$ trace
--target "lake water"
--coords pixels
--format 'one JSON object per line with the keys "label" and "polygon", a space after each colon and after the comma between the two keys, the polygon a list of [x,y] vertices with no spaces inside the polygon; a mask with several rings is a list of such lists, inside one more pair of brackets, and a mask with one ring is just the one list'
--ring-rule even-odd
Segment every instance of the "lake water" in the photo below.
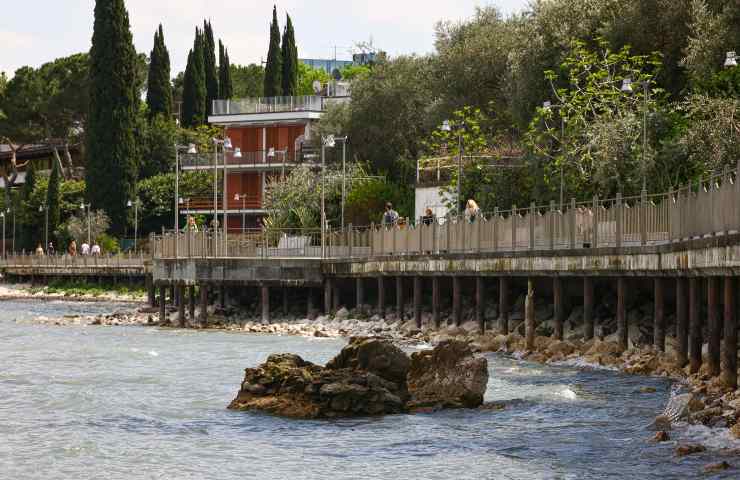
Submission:
{"label": "lake water", "polygon": [[[225,407],[237,392],[245,367],[258,365],[271,353],[294,352],[313,362],[324,363],[342,348],[344,340],[250,335],[221,332],[178,331],[136,327],[54,327],[23,322],[37,315],[89,314],[115,310],[113,305],[28,301],[0,301],[0,479],[354,479],[395,479],[684,478],[698,476],[705,464],[723,458],[716,453],[677,458],[672,453],[675,443],[653,444],[646,441],[654,434],[646,427],[664,407],[672,387],[667,380],[625,376],[613,372],[531,364],[498,355],[488,355],[490,376],[486,400],[506,403],[502,411],[447,411],[442,413],[331,421],[292,421],[259,414],[228,411]],[[672,436],[704,440],[708,445],[722,446],[729,442],[706,429],[694,427],[672,431]],[[655,387],[656,393],[638,393],[645,386]],[[714,478],[736,478],[736,470]]]}

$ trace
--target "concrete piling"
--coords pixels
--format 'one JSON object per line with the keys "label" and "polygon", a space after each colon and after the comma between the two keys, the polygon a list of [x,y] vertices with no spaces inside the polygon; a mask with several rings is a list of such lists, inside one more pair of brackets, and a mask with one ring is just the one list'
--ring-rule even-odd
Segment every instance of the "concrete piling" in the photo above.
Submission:
{"label": "concrete piling", "polygon": [[178,323],[180,328],[185,328],[186,324],[185,313],[185,288],[182,284],[177,286],[179,303],[178,304]]}
{"label": "concrete piling", "polygon": [[617,280],[617,309],[616,313],[617,317],[617,333],[619,348],[624,351],[628,348],[628,327],[625,304],[626,300],[626,279],[620,276]]}
{"label": "concrete piling", "polygon": [[688,282],[686,278],[679,277],[676,282],[676,335],[678,346],[676,354],[677,366],[682,369],[688,362],[688,324]]}
{"label": "concrete piling", "polygon": [[330,315],[333,303],[332,301],[333,289],[333,284],[332,286],[334,280],[331,278],[326,278],[324,282],[324,315]]}
{"label": "concrete piling", "polygon": [[661,277],[654,278],[654,311],[653,334],[653,344],[658,351],[665,352],[665,321],[664,288],[664,281]]}
{"label": "concrete piling", "polygon": [[163,285],[160,288],[160,298],[159,302],[160,312],[160,324],[164,326],[167,322],[167,314],[166,307],[167,301],[166,303],[167,287]]}
{"label": "concrete piling", "polygon": [[707,277],[707,296],[709,337],[708,346],[708,361],[709,373],[712,377],[720,375],[720,357],[721,335],[721,326],[722,320],[719,310],[719,290],[717,277]]}
{"label": "concrete piling", "polygon": [[288,313],[289,313],[289,291],[287,287],[283,287],[282,290],[282,314],[287,317]]}
{"label": "concrete piling", "polygon": [[534,279],[530,277],[527,283],[527,294],[525,302],[525,349],[529,351],[533,351],[535,347],[535,319],[534,296]]}
{"label": "concrete piling", "polygon": [[462,317],[461,294],[461,277],[453,277],[453,315],[454,325],[459,326],[461,325]]}
{"label": "concrete piling", "polygon": [[377,280],[378,292],[378,314],[381,318],[385,318],[385,284],[383,276],[379,276]]}
{"label": "concrete piling", "polygon": [[724,326],[723,349],[722,367],[721,380],[724,386],[730,389],[736,389],[738,384],[737,365],[737,354],[738,350],[737,339],[737,316],[735,294],[737,290],[735,277],[724,277]]}
{"label": "concrete piling", "polygon": [[499,277],[499,325],[500,333],[507,336],[509,332],[508,326],[509,322],[509,294],[508,277]]}
{"label": "concrete piling", "polygon": [[422,277],[416,275],[413,280],[413,292],[414,318],[416,327],[420,329],[422,325]]}
{"label": "concrete piling", "polygon": [[270,311],[270,291],[268,285],[263,285],[260,287],[261,293],[261,318],[262,324],[271,324]]}
{"label": "concrete piling", "polygon": [[208,288],[207,284],[203,283],[199,287],[200,293],[200,305],[201,309],[200,322],[202,328],[206,328],[208,325]]}
{"label": "concrete piling", "polygon": [[147,290],[148,302],[149,306],[152,308],[156,306],[156,291],[152,275],[145,275],[145,281]]}
{"label": "concrete piling", "polygon": [[364,310],[364,284],[363,279],[359,277],[355,279],[356,291],[356,309],[361,312]]}
{"label": "concrete piling", "polygon": [[483,277],[478,276],[475,280],[476,281],[475,298],[475,315],[480,334],[484,334],[486,329],[485,318],[485,294]]}
{"label": "concrete piling", "polygon": [[554,335],[557,340],[563,340],[564,318],[563,296],[562,291],[562,279],[556,276],[553,280],[553,292],[554,314]]}
{"label": "concrete piling", "polygon": [[594,291],[592,278],[587,276],[583,280],[583,292],[584,300],[583,309],[584,331],[585,340],[591,340],[594,336],[594,320],[593,316],[594,300]]}
{"label": "concrete piling", "polygon": [[307,291],[307,301],[306,314],[306,318],[310,320],[315,320],[314,294],[313,290],[309,288]]}
{"label": "concrete piling", "polygon": [[432,320],[436,329],[440,329],[440,304],[439,306],[440,297],[439,278],[435,276],[432,279]]}
{"label": "concrete piling", "polygon": [[403,277],[399,276],[396,279],[396,311],[399,319],[403,322],[404,316],[404,301],[405,303],[404,294],[404,286]]}
{"label": "concrete piling", "polygon": [[693,277],[689,281],[689,370],[691,374],[698,372],[701,366],[702,360],[702,346],[703,340],[702,336],[699,300],[700,279]]}
{"label": "concrete piling", "polygon": [[196,305],[195,292],[195,287],[192,285],[188,287],[189,305],[189,317],[191,321],[195,322],[195,309]]}

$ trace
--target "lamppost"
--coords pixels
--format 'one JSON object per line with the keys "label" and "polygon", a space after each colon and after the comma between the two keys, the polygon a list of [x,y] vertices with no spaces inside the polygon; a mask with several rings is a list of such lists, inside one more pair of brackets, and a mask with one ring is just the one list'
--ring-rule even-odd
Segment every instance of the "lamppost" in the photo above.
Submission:
{"label": "lamppost", "polygon": [[[228,245],[228,233],[227,222],[228,208],[227,175],[227,169],[226,150],[232,150],[232,143],[229,137],[225,137],[223,140],[216,138],[213,139],[214,145],[214,207],[214,225],[218,225],[217,202],[217,188],[218,166],[218,145],[222,146],[223,185],[223,199],[223,252],[224,256],[228,255],[227,249]],[[238,153],[238,158],[241,157],[241,149]]]}
{"label": "lamppost", "polygon": [[[462,211],[462,202],[461,187],[463,176],[463,157],[464,153],[462,129],[465,125],[460,125],[457,129],[459,146],[458,165],[457,195],[457,215],[461,217]],[[444,120],[441,126],[441,130],[447,132],[452,132],[452,126],[449,120]]]}
{"label": "lamppost", "polygon": [[[186,150],[187,154],[193,155],[197,154],[197,149],[194,143],[186,146],[175,143],[174,146],[176,155],[175,172],[175,192],[174,225],[175,235],[179,230],[179,207],[178,203],[179,195],[179,181],[180,159],[180,151]],[[176,240],[175,244],[176,256],[177,256],[178,243]]]}
{"label": "lamppost", "polygon": [[[564,208],[564,167],[563,165],[565,152],[565,148],[563,142],[564,137],[564,133],[565,119],[561,112],[560,116],[561,118],[561,129],[560,144],[561,154],[563,155],[563,159],[561,159],[560,168],[560,192],[559,199],[561,213]],[[561,108],[562,110],[562,105],[553,106],[550,101],[545,101],[542,108],[548,111],[555,107]]]}
{"label": "lamppost", "polygon": [[138,209],[141,201],[137,198],[133,201],[129,200],[127,203],[127,208],[134,208],[135,219],[134,224],[135,237],[134,238],[134,252],[138,251],[137,250],[138,228]]}
{"label": "lamppost", "polygon": [[333,148],[335,145],[335,139],[333,135],[329,135],[325,137],[322,137],[321,154],[321,246],[322,258],[325,258],[326,254],[326,231],[327,223],[325,205],[325,171],[326,167],[325,152],[326,147]]}
{"label": "lamppost", "polygon": [[[646,192],[647,147],[647,115],[650,91],[649,88],[649,81],[647,80],[640,83],[644,88],[645,93],[644,97],[643,126],[643,140],[642,163],[642,192]],[[632,81],[630,77],[623,79],[621,89],[622,92],[631,94],[633,92]]]}
{"label": "lamppost", "polygon": [[[86,210],[87,216],[87,234],[88,232],[87,238],[87,242],[89,246],[91,243],[91,220],[90,215],[91,203],[85,204],[84,202],[80,204],[80,208],[83,212],[84,214]],[[47,213],[47,220],[48,218],[48,211]]]}
{"label": "lamppost", "polygon": [[726,58],[724,63],[724,67],[727,68],[735,67],[738,65],[737,62],[737,56],[735,51],[728,51],[726,54]]}
{"label": "lamppost", "polygon": [[39,206],[39,212],[45,212],[45,244],[44,250],[47,251],[48,249],[48,206],[45,204],[43,204]]}
{"label": "lamppost", "polygon": [[341,141],[343,146],[342,151],[342,186],[341,209],[341,228],[343,232],[345,225],[345,213],[346,191],[346,146],[348,138],[347,136],[341,137],[335,138],[336,141]]}
{"label": "lamppost", "polygon": [[245,219],[246,211],[245,213],[246,194],[240,194],[238,193],[234,195],[234,200],[238,202],[238,201],[242,200],[242,223],[241,221],[242,229],[242,233],[244,236],[245,230]]}
{"label": "lamppost", "polygon": [[5,212],[0,212],[0,216],[2,219],[2,258],[4,259],[6,256],[6,244],[5,229],[6,225]]}

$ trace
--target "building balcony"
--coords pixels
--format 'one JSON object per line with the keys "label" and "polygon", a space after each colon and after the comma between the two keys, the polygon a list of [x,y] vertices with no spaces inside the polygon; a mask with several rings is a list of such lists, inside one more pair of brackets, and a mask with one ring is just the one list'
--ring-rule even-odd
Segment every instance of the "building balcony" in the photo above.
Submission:
{"label": "building balcony", "polygon": [[[239,194],[239,201],[235,197],[236,194],[228,193],[229,198],[227,204],[228,213],[264,213],[264,208],[260,194]],[[214,208],[214,200],[213,196],[202,196],[188,199],[180,205],[180,213],[185,215],[190,214],[199,214],[213,212]],[[218,192],[215,204],[215,208],[219,213],[223,213],[223,192]]]}
{"label": "building balcony", "polygon": [[[225,153],[226,169],[232,171],[273,171],[285,168],[291,168],[304,163],[313,164],[314,158],[301,152],[266,150],[260,150],[251,152],[243,152],[229,151]],[[182,170],[206,170],[213,169],[216,159],[213,154],[185,154],[180,157]],[[224,159],[219,154],[215,168],[222,170]]]}
{"label": "building balcony", "polygon": [[262,97],[213,101],[213,116],[253,114],[291,112],[320,112],[324,111],[324,102],[322,97],[316,96],[288,96],[286,97]]}

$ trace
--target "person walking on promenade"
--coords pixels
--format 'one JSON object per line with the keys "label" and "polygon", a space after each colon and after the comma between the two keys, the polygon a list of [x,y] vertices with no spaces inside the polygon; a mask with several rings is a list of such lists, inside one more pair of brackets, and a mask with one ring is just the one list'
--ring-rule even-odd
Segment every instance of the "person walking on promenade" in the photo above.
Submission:
{"label": "person walking on promenade", "polygon": [[421,220],[423,225],[427,226],[431,225],[434,221],[435,217],[431,208],[426,208],[424,216],[422,216]]}
{"label": "person walking on promenade", "polygon": [[95,241],[93,245],[91,248],[91,255],[94,256],[100,256],[101,254],[101,249],[98,243],[96,242]]}
{"label": "person walking on promenade", "polygon": [[77,255],[77,247],[76,242],[73,238],[69,243],[68,250],[68,254],[73,257]]}
{"label": "person walking on promenade", "polygon": [[396,224],[399,218],[399,214],[394,210],[391,202],[387,202],[385,206],[385,211],[383,215],[382,223],[386,228],[390,228]]}
{"label": "person walking on promenade", "polygon": [[81,246],[81,255],[84,256],[88,256],[90,253],[90,246],[87,242],[83,242],[83,243]]}
{"label": "person walking on promenade", "polygon": [[480,214],[480,209],[476,202],[472,199],[467,200],[466,208],[464,213],[466,220],[470,223],[474,223],[476,219]]}
{"label": "person walking on promenade", "polygon": [[44,256],[44,251],[41,243],[39,243],[35,251],[36,256]]}
{"label": "person walking on promenade", "polygon": [[55,255],[55,249],[53,243],[54,242],[49,242],[47,249],[47,253],[50,257],[51,256]]}
{"label": "person walking on promenade", "polygon": [[186,224],[183,228],[184,233],[185,232],[190,232],[194,233],[198,232],[198,227],[194,217],[192,215],[188,215]]}

